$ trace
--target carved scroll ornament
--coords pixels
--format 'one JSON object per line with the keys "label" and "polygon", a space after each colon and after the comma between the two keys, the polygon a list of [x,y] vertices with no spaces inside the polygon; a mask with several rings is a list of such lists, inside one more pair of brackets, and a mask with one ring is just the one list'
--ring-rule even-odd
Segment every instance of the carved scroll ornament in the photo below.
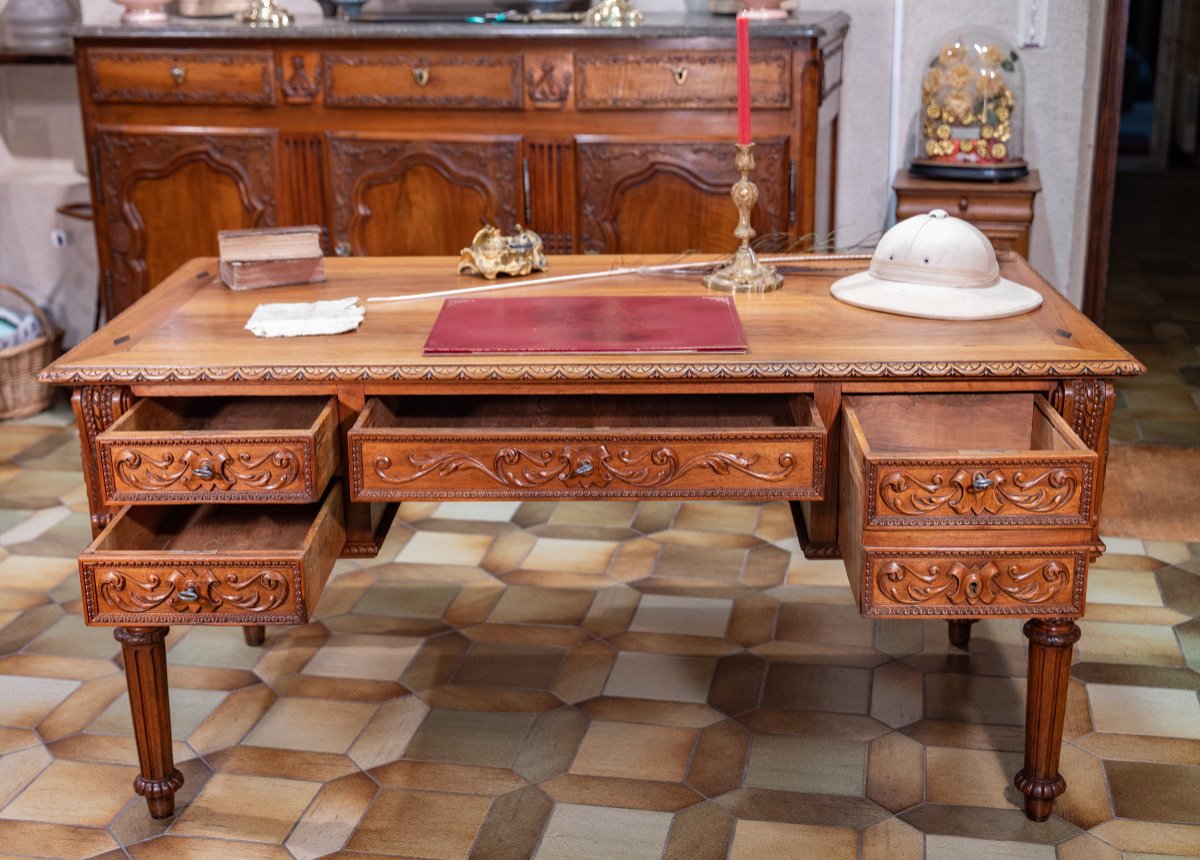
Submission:
{"label": "carved scroll ornament", "polygon": [[889,561],[880,567],[875,578],[878,589],[888,600],[903,604],[918,604],[935,601],[952,605],[989,606],[1003,594],[1020,603],[1039,604],[1048,602],[1060,596],[1070,582],[1069,567],[1057,561],[1045,561],[1023,571],[1017,562],[1007,562],[1002,568],[994,562],[972,564],[954,561],[947,566],[937,562],[912,562]]}
{"label": "carved scroll ornament", "polygon": [[1061,508],[1074,498],[1079,485],[1076,475],[1069,469],[1055,468],[1029,477],[1019,470],[1008,474],[999,470],[971,472],[959,470],[947,480],[943,473],[937,472],[925,479],[905,471],[895,471],[885,474],[880,482],[880,497],[885,507],[901,515],[924,516],[946,508],[961,516],[999,515],[1008,505],[1032,513],[1050,513]]}
{"label": "carved scroll ornament", "polygon": [[289,486],[298,478],[301,460],[293,450],[281,448],[261,454],[245,451],[232,455],[224,446],[202,450],[188,449],[179,457],[168,451],[156,457],[151,453],[129,448],[115,457],[115,470],[120,479],[128,485],[147,492],[160,491],[177,485],[189,491],[229,491],[236,485],[251,489],[270,491]]}
{"label": "carved scroll ornament", "polygon": [[244,577],[233,571],[214,572],[211,568],[176,568],[164,577],[154,572],[142,581],[130,578],[119,571],[111,569],[97,576],[97,585],[101,598],[114,608],[125,613],[143,613],[168,608],[179,614],[210,614],[223,609],[255,613],[266,613],[278,609],[288,600],[290,594],[289,571],[262,569]]}
{"label": "carved scroll ornament", "polygon": [[778,471],[755,469],[759,456],[720,452],[704,453],[685,460],[670,446],[653,447],[641,452],[622,449],[611,453],[605,444],[591,446],[567,445],[558,450],[546,449],[534,452],[508,446],[497,451],[491,463],[465,452],[440,452],[427,455],[408,454],[406,465],[395,466],[390,456],[380,455],[374,459],[374,472],[381,480],[391,483],[408,483],[430,475],[445,477],[464,470],[477,471],[505,487],[520,489],[541,487],[554,481],[569,487],[604,488],[613,480],[639,488],[660,487],[695,469],[708,469],[720,476],[738,472],[762,481],[775,482],[785,479],[796,467],[795,457],[789,453],[780,454]]}

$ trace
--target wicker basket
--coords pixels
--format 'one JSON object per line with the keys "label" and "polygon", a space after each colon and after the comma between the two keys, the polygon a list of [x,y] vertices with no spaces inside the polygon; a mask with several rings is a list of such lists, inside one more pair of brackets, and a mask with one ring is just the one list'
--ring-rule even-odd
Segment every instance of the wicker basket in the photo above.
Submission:
{"label": "wicker basket", "polygon": [[55,329],[39,306],[22,292],[11,286],[0,284],[0,293],[11,293],[32,308],[42,327],[42,335],[34,340],[0,351],[0,419],[18,418],[41,412],[50,405],[54,396],[54,387],[36,382],[36,375],[58,355],[63,333]]}

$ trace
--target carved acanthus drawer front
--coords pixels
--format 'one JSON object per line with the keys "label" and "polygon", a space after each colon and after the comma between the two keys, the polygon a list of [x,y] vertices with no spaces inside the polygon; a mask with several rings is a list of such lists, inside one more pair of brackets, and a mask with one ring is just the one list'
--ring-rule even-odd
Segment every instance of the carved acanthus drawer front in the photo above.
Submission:
{"label": "carved acanthus drawer front", "polygon": [[233,507],[217,505],[126,508],[78,559],[87,620],[89,624],[140,625],[195,623],[253,624],[306,622],[345,541],[340,487],[333,487],[322,503],[313,505]]}
{"label": "carved acanthus drawer front", "polygon": [[205,105],[275,105],[276,99],[273,71],[274,61],[271,51],[224,50],[217,52],[193,50],[161,51],[134,51],[103,49],[89,49],[86,54],[92,101],[97,102],[170,103]]}
{"label": "carved acanthus drawer front", "polygon": [[1087,548],[1072,548],[1031,551],[998,551],[927,549],[904,550],[867,548],[858,589],[864,614],[875,616],[922,615],[943,617],[1003,615],[1073,617],[1082,614],[1087,565]]}
{"label": "carved acanthus drawer front", "polygon": [[325,55],[324,77],[329,82],[325,100],[327,107],[388,107],[517,110],[523,108],[522,87],[522,54],[500,52],[465,54],[432,51],[425,53],[358,52]]}
{"label": "carved acanthus drawer front", "polygon": [[337,434],[337,405],[335,399],[315,398],[143,399],[98,437],[99,463],[106,501],[124,503],[189,503],[203,501],[244,502],[264,501],[301,503],[318,500],[341,458]]}
{"label": "carved acanthus drawer front", "polygon": [[849,399],[844,408],[847,452],[857,485],[865,487],[865,528],[919,528],[1040,525],[1050,527],[1081,527],[1091,523],[1096,457],[1042,397],[1029,395],[957,395],[934,397],[866,397]]}
{"label": "carved acanthus drawer front", "polygon": [[824,486],[825,429],[809,397],[749,395],[735,398],[674,396],[584,397],[409,398],[370,401],[349,435],[353,501],[464,498],[819,498]]}
{"label": "carved acanthus drawer front", "polygon": [[[576,102],[577,109],[730,109],[737,105],[736,53],[729,51],[633,52],[583,51],[576,54],[575,67],[578,80]],[[785,109],[791,106],[791,54],[785,50],[756,51],[752,54],[750,74],[752,103],[755,108]]]}

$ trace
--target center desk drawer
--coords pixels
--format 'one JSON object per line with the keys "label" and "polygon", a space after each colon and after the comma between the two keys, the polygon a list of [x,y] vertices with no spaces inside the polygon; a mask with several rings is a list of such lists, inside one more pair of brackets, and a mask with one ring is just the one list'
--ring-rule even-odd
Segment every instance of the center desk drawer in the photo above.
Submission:
{"label": "center desk drawer", "polygon": [[351,497],[355,501],[474,498],[755,498],[818,499],[823,491],[826,431],[810,398],[803,395],[702,396],[696,395],[566,396],[419,397],[370,400],[349,434]]}
{"label": "center desk drawer", "polygon": [[318,501],[340,461],[337,402],[331,397],[171,398],[141,400],[97,438],[105,499],[113,503],[190,503],[202,501],[245,502],[265,501],[301,503]]}
{"label": "center desk drawer", "polygon": [[125,508],[78,559],[87,620],[91,624],[131,625],[197,623],[257,624],[306,623],[345,541],[341,490],[335,485],[320,504],[239,506],[207,505]]}

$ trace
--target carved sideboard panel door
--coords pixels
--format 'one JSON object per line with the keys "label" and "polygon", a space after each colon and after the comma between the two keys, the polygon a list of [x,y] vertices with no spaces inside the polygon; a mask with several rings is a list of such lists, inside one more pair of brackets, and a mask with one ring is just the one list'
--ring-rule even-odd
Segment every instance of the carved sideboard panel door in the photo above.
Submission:
{"label": "carved sideboard panel door", "polygon": [[93,155],[97,177],[102,262],[106,280],[104,300],[108,318],[129,306],[186,261],[197,256],[217,256],[217,230],[275,225],[276,211],[274,192],[277,177],[276,132],[268,129],[249,129],[230,132],[205,129],[193,131],[148,132],[142,133],[96,131]]}
{"label": "carved sideboard panel door", "polygon": [[413,140],[389,135],[337,133],[329,135],[330,186],[334,195],[333,240],[337,253],[375,256],[457,254],[485,223],[497,225],[507,232],[522,221],[520,139],[509,135],[452,141]]}
{"label": "carved sideboard panel door", "polygon": [[[737,213],[730,197],[730,188],[739,177],[734,165],[734,146],[728,142],[633,142],[581,137],[577,140],[579,227],[579,251],[601,253],[676,253],[688,250],[727,252],[737,247],[732,233],[737,223]],[[789,206],[787,140],[781,138],[762,140],[755,145],[756,170],[754,176],[760,196],[751,222],[760,235],[788,230]]]}

